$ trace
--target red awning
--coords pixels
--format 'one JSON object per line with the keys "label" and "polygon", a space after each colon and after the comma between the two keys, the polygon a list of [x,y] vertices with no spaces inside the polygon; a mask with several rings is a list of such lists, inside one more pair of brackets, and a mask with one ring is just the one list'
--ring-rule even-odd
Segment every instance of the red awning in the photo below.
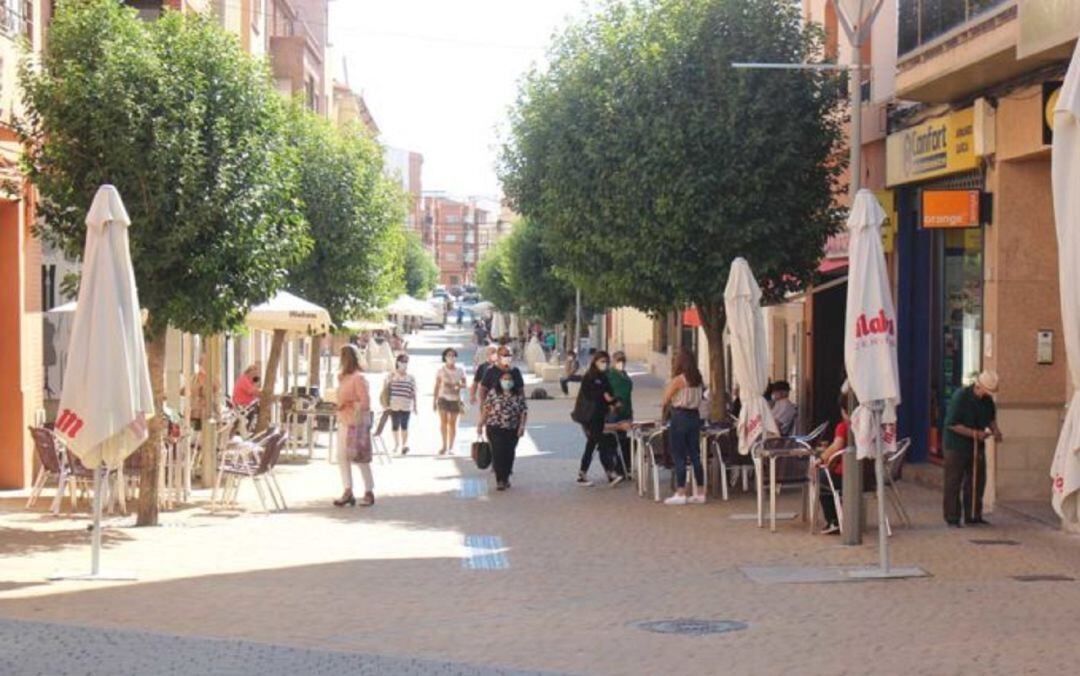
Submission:
{"label": "red awning", "polygon": [[825,274],[846,268],[848,267],[848,257],[842,258],[830,258],[822,260],[817,271],[820,273]]}
{"label": "red awning", "polygon": [[693,328],[700,328],[702,325],[698,311],[696,307],[691,307],[683,311],[682,318],[682,322],[683,326]]}

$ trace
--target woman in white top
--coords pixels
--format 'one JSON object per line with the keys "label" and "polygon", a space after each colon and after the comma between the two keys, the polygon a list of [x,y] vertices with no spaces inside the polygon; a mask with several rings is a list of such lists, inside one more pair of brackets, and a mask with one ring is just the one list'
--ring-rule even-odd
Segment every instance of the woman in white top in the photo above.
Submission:
{"label": "woman in white top", "polygon": [[442,445],[439,455],[451,454],[455,444],[458,422],[463,406],[461,394],[467,383],[467,378],[463,369],[456,364],[457,352],[454,348],[448,348],[442,352],[443,367],[437,372],[434,393],[434,410],[439,414]]}
{"label": "woman in white top", "polygon": [[385,380],[383,398],[390,413],[391,426],[394,440],[394,453],[400,452],[403,456],[409,452],[408,439],[408,430],[411,413],[418,413],[416,389],[416,380],[407,370],[409,360],[408,355],[403,354],[398,356],[395,362],[395,369]]}
{"label": "woman in white top", "polygon": [[[672,378],[665,390],[661,404],[666,408],[670,408],[669,447],[675,463],[676,494],[664,501],[669,505],[701,504],[705,502],[704,483],[704,471],[699,453],[701,422],[699,408],[702,400],[703,378],[697,366],[697,360],[692,350],[684,347],[680,351],[675,364]],[[688,460],[692,465],[695,481],[694,495],[688,498],[686,488],[686,470]]]}

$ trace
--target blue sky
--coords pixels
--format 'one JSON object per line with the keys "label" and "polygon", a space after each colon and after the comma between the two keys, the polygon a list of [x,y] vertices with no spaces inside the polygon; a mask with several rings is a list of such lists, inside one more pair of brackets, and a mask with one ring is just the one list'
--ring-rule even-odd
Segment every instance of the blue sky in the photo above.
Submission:
{"label": "blue sky", "polygon": [[517,80],[533,62],[541,60],[550,37],[571,16],[583,12],[582,0],[330,0],[330,37],[337,63],[332,70],[340,75],[342,59],[347,63],[349,82],[355,90],[361,91],[382,132],[381,140],[386,144],[424,153],[424,190],[446,190],[456,194],[498,194],[499,188],[494,169],[498,138],[496,130],[515,97]]}

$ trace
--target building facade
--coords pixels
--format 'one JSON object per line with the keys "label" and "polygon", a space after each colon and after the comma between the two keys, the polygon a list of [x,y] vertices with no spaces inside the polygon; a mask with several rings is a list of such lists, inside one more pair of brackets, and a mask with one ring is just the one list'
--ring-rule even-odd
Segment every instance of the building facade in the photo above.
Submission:
{"label": "building facade", "polygon": [[0,174],[5,186],[0,192],[0,356],[0,440],[0,489],[20,488],[29,485],[34,464],[32,442],[26,429],[43,418],[44,371],[41,357],[43,328],[40,243],[30,231],[35,219],[34,190],[19,169],[21,146],[13,127],[14,120],[21,112],[21,100],[17,78],[17,66],[22,56],[22,40],[34,52],[40,51],[44,40],[44,28],[50,17],[51,3],[42,0],[26,1],[6,0],[0,4]]}

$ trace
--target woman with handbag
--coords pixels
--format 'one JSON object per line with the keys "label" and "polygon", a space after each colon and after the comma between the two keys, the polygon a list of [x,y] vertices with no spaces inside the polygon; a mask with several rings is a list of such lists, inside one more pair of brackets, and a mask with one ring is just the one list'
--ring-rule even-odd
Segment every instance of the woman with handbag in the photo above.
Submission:
{"label": "woman with handbag", "polygon": [[493,470],[496,478],[497,490],[502,491],[510,488],[510,480],[516,455],[516,448],[519,440],[524,434],[527,418],[527,405],[523,388],[519,384],[513,373],[516,369],[498,369],[499,377],[494,388],[489,389],[482,405],[478,427],[487,438],[491,446]]}
{"label": "woman with handbag", "polygon": [[623,481],[625,477],[615,471],[611,448],[604,441],[604,431],[607,415],[617,400],[607,374],[610,362],[609,355],[603,351],[598,351],[593,355],[588,369],[582,378],[575,406],[571,416],[574,421],[581,425],[586,437],[586,442],[576,483],[581,486],[590,487],[594,485],[587,477],[594,452],[599,449],[601,463],[606,473],[609,483],[613,486]]}
{"label": "woman with handbag", "polygon": [[[703,396],[703,378],[697,366],[697,360],[692,350],[685,347],[680,350],[673,369],[673,376],[663,393],[662,406],[670,412],[669,445],[675,463],[676,493],[664,501],[668,505],[704,504],[705,500],[704,485],[704,471],[700,456],[700,439],[701,421],[699,409]],[[692,466],[696,485],[693,497],[688,497],[686,489],[686,470],[688,461]]]}
{"label": "woman with handbag", "polygon": [[370,416],[370,399],[368,382],[359,369],[359,349],[352,345],[345,345],[340,352],[340,371],[338,377],[337,402],[338,432],[336,441],[338,462],[344,488],[343,496],[332,503],[337,507],[354,506],[358,503],[354,496],[351,463],[357,462],[364,484],[365,492],[360,506],[372,506],[375,501],[373,493],[374,482],[371,467]]}

